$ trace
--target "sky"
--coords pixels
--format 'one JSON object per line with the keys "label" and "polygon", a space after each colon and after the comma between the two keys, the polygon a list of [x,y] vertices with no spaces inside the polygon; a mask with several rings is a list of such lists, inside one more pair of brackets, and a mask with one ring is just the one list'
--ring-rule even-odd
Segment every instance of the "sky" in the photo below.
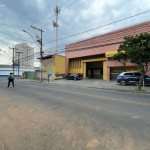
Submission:
{"label": "sky", "polygon": [[[52,24],[56,19],[54,8],[57,5],[60,9],[60,13],[58,16],[58,43],[59,47],[58,50],[58,54],[64,55],[64,51],[65,45],[106,33],[140,23],[150,21],[150,0],[87,0],[0,0],[0,49],[3,51],[0,51],[0,64],[12,64],[12,49],[8,49],[14,47],[15,45],[23,42],[34,48],[34,62],[35,66],[39,66],[39,60],[36,58],[39,57],[40,52],[40,48],[38,47],[38,43],[36,43],[36,36],[41,36],[40,31],[31,28],[31,25],[35,27],[44,31],[42,34],[44,56],[46,55],[55,53],[56,49],[56,30]],[[134,17],[129,18],[128,17],[136,15],[142,13]],[[125,18],[128,18],[127,20],[119,21]],[[22,30],[26,30],[28,33],[23,32]],[[120,22],[114,23],[116,21]]]}

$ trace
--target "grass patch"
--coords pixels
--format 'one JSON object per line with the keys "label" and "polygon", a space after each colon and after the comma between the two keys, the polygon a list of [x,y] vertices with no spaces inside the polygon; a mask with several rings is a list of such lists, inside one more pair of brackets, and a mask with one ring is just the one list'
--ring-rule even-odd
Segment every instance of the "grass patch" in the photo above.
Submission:
{"label": "grass patch", "polygon": [[137,87],[135,90],[135,92],[143,93],[147,93],[146,92],[144,89],[140,89],[140,91]]}

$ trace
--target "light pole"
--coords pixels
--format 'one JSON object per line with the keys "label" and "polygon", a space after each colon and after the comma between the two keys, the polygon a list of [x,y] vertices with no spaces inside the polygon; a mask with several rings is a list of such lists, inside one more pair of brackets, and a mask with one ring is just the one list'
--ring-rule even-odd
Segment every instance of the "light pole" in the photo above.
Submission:
{"label": "light pole", "polygon": [[43,54],[42,45],[43,45],[42,40],[42,33],[45,32],[41,29],[39,29],[31,25],[31,27],[41,32],[41,39],[39,39],[37,40],[41,46],[40,49],[41,63],[41,82],[43,82],[43,76],[42,69],[43,65],[42,67]]}
{"label": "light pole", "polygon": [[19,57],[22,52],[15,52],[18,53],[18,80],[19,78],[19,69],[20,65],[19,58],[21,57]]}
{"label": "light pole", "polygon": [[13,76],[14,74],[14,51],[19,49],[13,48],[8,47],[10,48],[8,49],[13,49]]}
{"label": "light pole", "polygon": [[42,69],[42,61],[43,57],[42,44],[42,32],[45,32],[41,29],[37,29],[36,27],[32,26],[31,27],[33,28],[40,31],[41,33],[41,39],[37,40],[39,42],[41,47],[40,48],[36,41],[30,33],[25,30],[21,30],[24,32],[25,32],[31,36],[34,40],[40,49],[41,61],[41,82],[43,82]]}

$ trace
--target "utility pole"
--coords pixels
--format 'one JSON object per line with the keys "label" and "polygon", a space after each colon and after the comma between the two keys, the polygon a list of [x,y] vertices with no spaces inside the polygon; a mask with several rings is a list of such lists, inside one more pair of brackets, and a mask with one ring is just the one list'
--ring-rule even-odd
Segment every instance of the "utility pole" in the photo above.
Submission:
{"label": "utility pole", "polygon": [[8,49],[13,49],[13,76],[14,74],[14,51],[19,49],[13,48],[8,47],[10,48]]}
{"label": "utility pole", "polygon": [[53,21],[52,25],[53,23],[53,27],[57,28],[56,29],[56,55],[58,52],[58,26],[59,28],[58,21],[58,16],[60,13],[60,9],[57,5],[54,7],[54,11],[56,15],[56,21]]}
{"label": "utility pole", "polygon": [[42,68],[42,63],[43,57],[42,44],[42,33],[45,32],[41,29],[39,29],[31,25],[31,27],[41,32],[41,39],[37,39],[37,40],[40,44],[41,46],[40,50],[41,62],[41,82],[43,82]]}
{"label": "utility pole", "polygon": [[20,63],[19,60],[20,56],[19,58],[20,54],[21,53],[23,52],[15,52],[18,53],[18,80],[19,78],[19,69],[20,65],[19,67]]}

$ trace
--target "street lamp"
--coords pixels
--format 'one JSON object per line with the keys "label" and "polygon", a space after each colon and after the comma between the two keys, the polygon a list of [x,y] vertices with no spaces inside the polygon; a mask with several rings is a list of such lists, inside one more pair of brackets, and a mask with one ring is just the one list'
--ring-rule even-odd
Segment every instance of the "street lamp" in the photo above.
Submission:
{"label": "street lamp", "polygon": [[38,44],[37,43],[37,42],[30,33],[25,30],[21,30],[24,32],[30,35],[35,42],[38,46],[40,48]]}

